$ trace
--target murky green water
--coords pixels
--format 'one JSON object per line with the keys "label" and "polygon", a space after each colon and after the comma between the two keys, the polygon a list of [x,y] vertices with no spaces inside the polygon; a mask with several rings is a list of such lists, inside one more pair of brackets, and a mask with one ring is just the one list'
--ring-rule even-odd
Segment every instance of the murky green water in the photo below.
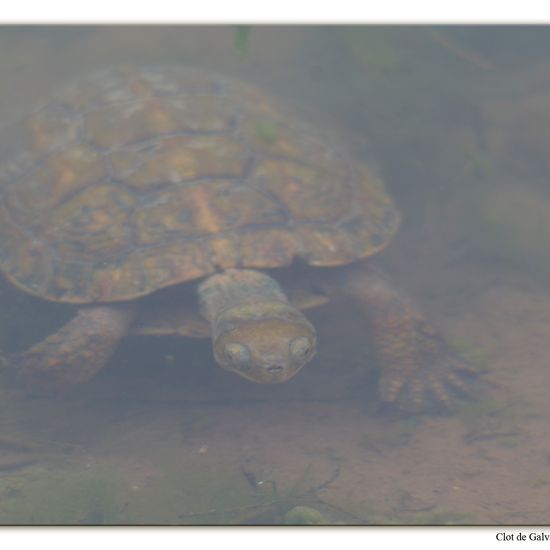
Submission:
{"label": "murky green water", "polygon": [[[462,401],[451,416],[384,415],[376,410],[372,352],[365,342],[361,312],[336,302],[307,314],[318,330],[319,354],[299,375],[283,385],[260,387],[223,371],[215,364],[209,340],[128,337],[98,377],[64,396],[53,398],[23,393],[5,384],[0,392],[0,524],[490,524],[547,523],[550,476],[549,378],[550,274],[550,90],[550,28],[488,27],[0,27],[0,118],[3,128],[64,82],[106,65],[193,65],[254,82],[344,141],[353,155],[376,166],[404,216],[401,231],[378,261],[417,301],[455,349],[484,372],[475,399]],[[71,319],[72,307],[36,300],[1,281],[0,346],[9,353],[25,349]]]}

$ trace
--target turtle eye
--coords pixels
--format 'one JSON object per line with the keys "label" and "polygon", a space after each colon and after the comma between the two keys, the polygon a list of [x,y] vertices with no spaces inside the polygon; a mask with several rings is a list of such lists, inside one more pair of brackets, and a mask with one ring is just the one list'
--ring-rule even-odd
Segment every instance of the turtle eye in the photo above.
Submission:
{"label": "turtle eye", "polygon": [[227,362],[233,366],[237,366],[244,365],[248,363],[250,359],[250,353],[247,346],[239,343],[230,343],[225,346],[224,352],[224,356]]}
{"label": "turtle eye", "polygon": [[313,349],[313,343],[310,338],[304,337],[299,337],[292,340],[290,344],[290,351],[291,355],[295,360],[300,361],[306,361],[310,356]]}

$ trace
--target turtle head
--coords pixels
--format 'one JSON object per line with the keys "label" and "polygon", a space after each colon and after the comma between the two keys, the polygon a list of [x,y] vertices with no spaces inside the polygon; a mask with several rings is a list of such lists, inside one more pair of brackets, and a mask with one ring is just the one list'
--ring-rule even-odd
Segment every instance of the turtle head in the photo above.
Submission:
{"label": "turtle head", "polygon": [[214,342],[214,354],[217,362],[222,367],[257,383],[278,383],[286,381],[293,376],[316,354],[316,338],[315,331],[311,324],[303,317],[303,321],[296,319],[291,320],[276,318],[264,318],[244,321],[224,332],[220,333]]}
{"label": "turtle head", "polygon": [[215,358],[220,366],[257,383],[281,383],[292,377],[314,356],[316,349],[316,337],[315,330],[298,308],[291,304],[276,281],[267,274],[252,270],[230,269],[212,276],[198,286],[201,312],[210,323]]}

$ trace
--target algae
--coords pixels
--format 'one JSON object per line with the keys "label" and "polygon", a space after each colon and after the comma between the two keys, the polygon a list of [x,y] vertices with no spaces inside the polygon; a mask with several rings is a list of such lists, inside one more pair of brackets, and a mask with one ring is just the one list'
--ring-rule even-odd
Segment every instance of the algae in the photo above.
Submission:
{"label": "algae", "polygon": [[261,499],[257,494],[251,492],[249,487],[232,467],[209,460],[208,455],[186,455],[179,458],[172,456],[161,459],[158,466],[161,474],[136,491],[130,496],[126,510],[126,521],[132,524],[146,523],[155,524],[237,524],[241,522],[247,506],[256,506]]}
{"label": "algae", "polygon": [[272,144],[276,142],[278,134],[278,129],[275,124],[266,121],[262,121],[257,123],[255,127],[255,132],[259,138],[267,144]]}
{"label": "algae", "polygon": [[117,495],[117,479],[107,469],[93,467],[89,469],[77,469],[66,471],[36,468],[25,475],[14,476],[2,479],[0,483],[0,491],[4,498],[0,499],[0,522],[5,525],[70,525],[87,524],[91,525],[116,524],[121,522],[123,506]]}
{"label": "algae", "polygon": [[288,511],[284,516],[284,520],[283,523],[289,525],[325,525],[330,522],[323,516],[323,514],[316,509],[308,506],[296,506]]}

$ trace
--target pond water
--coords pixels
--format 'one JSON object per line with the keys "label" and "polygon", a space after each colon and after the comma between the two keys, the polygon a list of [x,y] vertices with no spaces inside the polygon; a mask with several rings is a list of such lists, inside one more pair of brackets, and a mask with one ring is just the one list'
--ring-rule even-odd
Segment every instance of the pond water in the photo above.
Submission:
{"label": "pond water", "polygon": [[[550,283],[550,85],[550,29],[545,27],[223,26],[97,26],[37,27],[0,27],[0,101],[1,141],[10,149],[12,123],[66,82],[108,66],[191,66],[245,80],[265,90],[346,147],[352,157],[378,171],[403,216],[401,230],[375,261],[420,307],[452,349],[478,371],[471,398],[456,399],[447,414],[413,414],[382,410],[377,405],[377,363],[361,307],[336,300],[306,312],[317,332],[318,354],[297,376],[281,385],[257,385],[217,367],[210,340],[167,336],[128,336],[94,379],[62,394],[45,395],[13,386],[9,375],[0,390],[0,524],[338,524],[343,525],[548,524],[550,472],[550,370]],[[0,344],[8,358],[47,337],[74,317],[74,306],[34,298],[1,279]]]}

